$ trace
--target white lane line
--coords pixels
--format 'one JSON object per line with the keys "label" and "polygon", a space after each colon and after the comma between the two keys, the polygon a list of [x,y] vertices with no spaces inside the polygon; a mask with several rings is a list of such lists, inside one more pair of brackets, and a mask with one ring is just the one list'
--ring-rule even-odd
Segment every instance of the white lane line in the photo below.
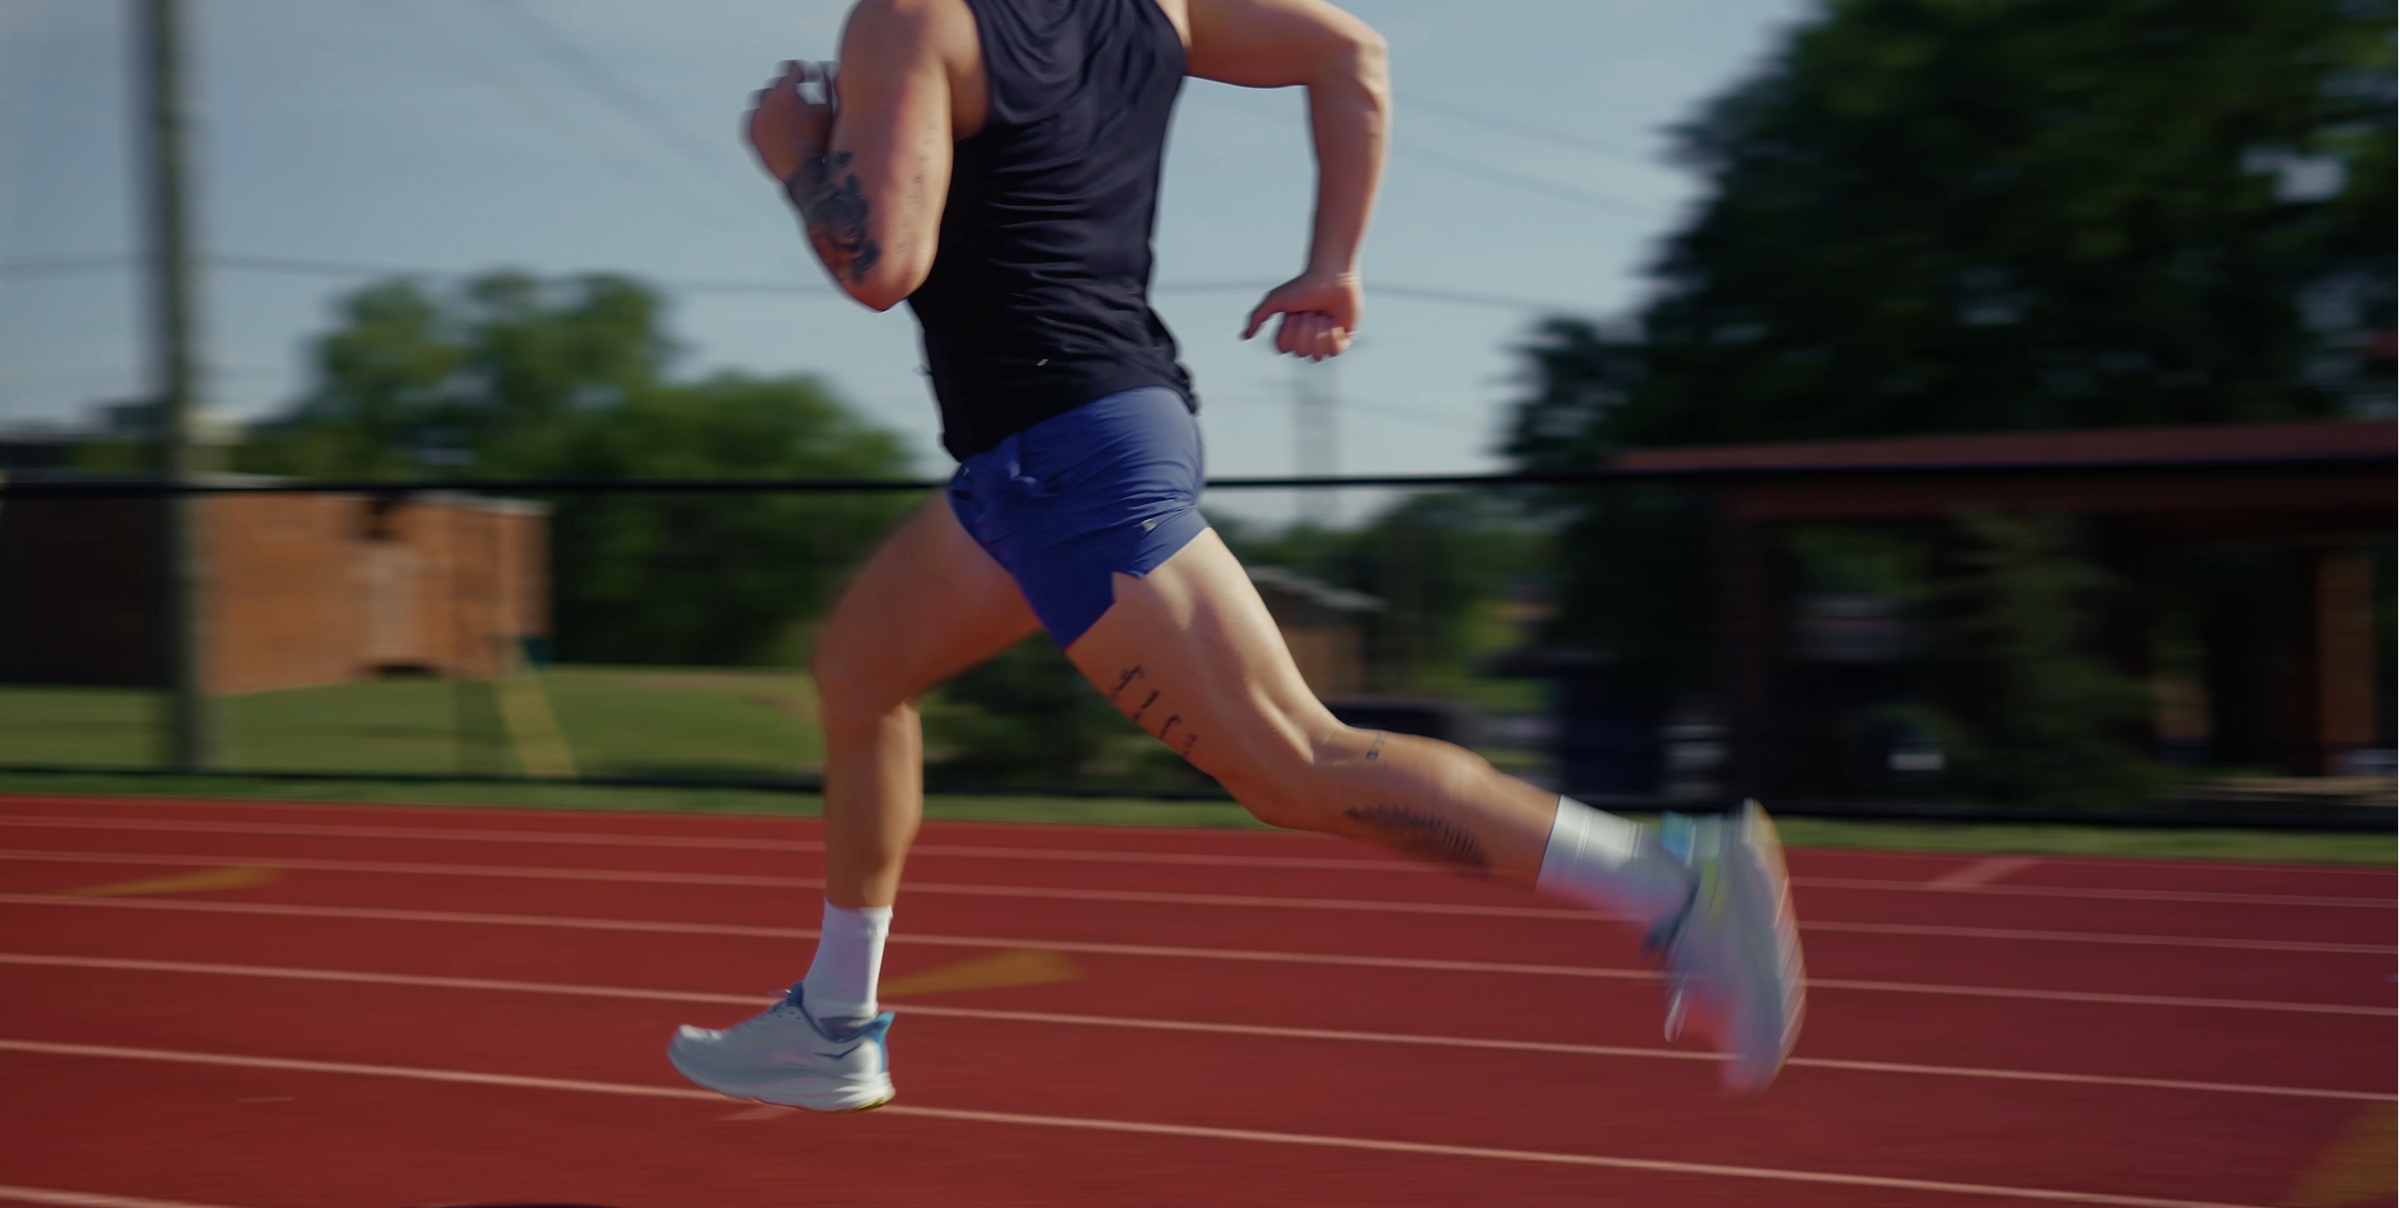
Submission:
{"label": "white lane line", "polygon": [[[42,807],[46,809],[85,809],[89,807],[158,807],[190,813],[209,809],[239,809],[324,816],[375,811],[421,817],[452,817],[456,814],[478,814],[482,817],[521,817],[523,809],[429,805],[336,805],[332,802],[252,802],[186,797],[64,797],[34,793],[0,793],[0,807]],[[2244,877],[2292,877],[2292,873],[2326,881],[2347,877],[2369,877],[2388,885],[2396,873],[2386,867],[2355,867],[2351,865],[2254,865],[2216,860],[2133,860],[2129,857],[2069,856],[2078,869],[2136,869],[2156,873],[2160,867],[2206,867],[2211,874],[2240,874]],[[626,836],[622,833],[599,833],[598,842],[635,848],[716,848],[726,850],[823,850],[823,844],[774,838],[712,838],[694,836]],[[504,834],[503,843],[583,843],[591,831],[516,831]],[[1899,865],[1936,860],[1959,853],[1886,853],[1882,850],[1842,850],[1846,860],[1882,860]],[[701,829],[721,821],[762,821],[718,814],[670,814],[631,812],[635,816]],[[1334,859],[1338,866],[1367,865],[1383,872],[1441,872],[1428,866]],[[936,845],[917,845],[913,852],[964,855],[992,850],[1014,850],[1003,844],[951,849]],[[495,831],[460,829],[451,838],[483,839]],[[82,819],[90,814],[47,814],[50,821]],[[431,838],[412,829],[393,838]],[[937,826],[978,826],[939,820]],[[0,826],[8,826],[11,814],[0,814]],[[13,814],[35,820],[42,814]],[[793,817],[773,821],[815,821]],[[1236,854],[1228,860],[1256,860]],[[271,826],[275,824],[237,824],[241,826]]]}
{"label": "white lane line", "polygon": [[[1093,1131],[1600,1168],[1775,1182],[1914,1191],[1952,1195],[2131,1208],[2256,1208],[2260,1206],[2105,1193],[1637,1158],[1608,1155],[1522,1150],[1146,1122],[993,1112],[897,1104],[878,1109],[878,1115],[1087,1131]],[[621,1096],[723,1102],[720,1096],[697,1089],[442,1069],[6,1039],[0,1039],[0,1050],[47,1055],[205,1065]]]}
{"label": "white lane line", "polygon": [[[0,816],[0,826],[324,837],[742,851],[822,852],[822,841],[729,838],[601,832],[511,831],[453,828],[193,821],[65,816]],[[911,846],[911,855],[1023,860],[1420,873],[1443,871],[1432,866],[1387,859],[1256,856],[1093,849],[918,843]]]}
{"label": "white lane line", "polygon": [[[0,792],[0,812],[15,807],[54,809],[158,808],[189,813],[224,810],[327,816],[337,815],[364,816],[402,814],[412,818],[570,816],[578,811],[549,811],[513,806],[224,799],[148,796],[142,797]],[[2183,858],[2106,857],[2076,854],[2068,858],[2078,867],[2110,867],[2155,870],[2163,866],[2206,866],[2210,871],[2280,875],[2303,874],[2312,877],[2394,877],[2394,869],[2358,865],[2226,862],[2201,857]],[[582,811],[589,816],[645,820],[698,829],[763,822],[797,825],[819,821],[815,816],[615,810]],[[1928,863],[1968,853],[1906,850],[1842,849],[1845,858],[1896,863]],[[945,820],[933,823],[942,830],[969,827],[1022,829],[1032,826],[1051,831],[1089,829],[1073,823],[1027,824]],[[721,841],[733,849],[749,846],[745,840]],[[1284,833],[1273,837],[1289,840],[1294,836]]]}
{"label": "white lane line", "polygon": [[[287,917],[516,926],[647,933],[720,935],[785,939],[816,939],[815,929],[744,925],[532,915],[139,898],[76,898],[0,893],[0,905],[73,908],[142,909]],[[1046,948],[1064,952],[1143,957],[1648,981],[1656,974],[1643,969],[1128,944],[1059,940],[911,933],[892,937],[894,943],[985,949]],[[1849,990],[2133,1006],[2242,1010],[2324,1015],[2394,1017],[2400,1013],[2391,1007],[1814,978],[1808,983],[1813,990]]]}
{"label": "white lane line", "polygon": [[2028,941],[2309,953],[2329,953],[2390,956],[2400,952],[2395,946],[2333,942],[2270,940],[1963,927],[1938,925],[1803,921],[1800,925],[1803,931]]}
{"label": "white lane line", "polygon": [[1926,888],[1942,890],[1958,890],[1991,884],[2013,874],[2042,863],[2039,858],[2027,856],[1994,856],[1972,862],[1951,872],[1927,881]]}
{"label": "white lane line", "polygon": [[[1479,1050],[1547,1053],[1612,1058],[1718,1062],[1719,1054],[1690,1050],[1450,1036],[935,1006],[912,1003],[900,1009],[911,1015],[993,1021]],[[0,964],[43,967],[223,976],[539,994],[756,1007],[771,996],[461,977],[139,959],[0,953]],[[2325,1089],[1828,1058],[1793,1057],[1788,1066],[1872,1073],[2349,1101],[2393,1102],[2394,1094]]]}
{"label": "white lane line", "polygon": [[[822,889],[823,879],[743,874],[286,858],[274,856],[196,856],[166,853],[95,852],[0,849],[0,861],[181,866],[259,865],[291,870],[749,888]],[[908,892],[945,896],[981,896],[1043,900],[1131,902],[1176,905],[1590,921],[1625,921],[1626,916],[1563,908],[1451,904],[1382,900],[1087,889],[910,881]],[[2134,935],[1922,925],[1802,921],[1802,931],[2272,951],[2388,955],[2400,953],[2394,946],[2321,942]]]}
{"label": "white lane line", "polygon": [[[283,812],[319,816],[400,813],[413,818],[467,816],[522,817],[534,812],[521,807],[343,803],[162,797],[125,798],[0,793],[0,811],[19,806],[59,809],[155,807],[188,813],[215,810]],[[546,830],[499,832],[484,828],[409,828],[390,836],[455,838],[477,841],[498,833],[504,842],[600,842],[629,846],[685,846],[737,850],[822,850],[821,842]],[[2066,858],[2079,868],[2121,868],[2154,871],[2164,866],[2202,866],[2212,873],[2300,875],[2321,879],[2368,877],[2387,882],[2396,875],[2392,868],[2326,864],[2240,863],[2198,859],[2154,859],[2076,855]],[[794,825],[818,821],[802,814],[785,816],[606,811],[600,816],[631,817],[703,829],[719,823],[778,822]],[[1845,849],[1842,858],[1897,863],[1938,861],[1965,853]],[[0,825],[52,825],[81,823],[92,815],[0,814]],[[1010,823],[935,822],[936,828],[1018,826]],[[273,828],[245,833],[288,833],[282,824],[229,822],[233,826]],[[1370,864],[1382,870],[1393,862],[1335,858],[1336,864]],[[1011,845],[977,845],[960,851],[1027,850]],[[1444,871],[1433,867],[1399,863],[1396,870],[1415,872]],[[169,820],[133,817],[108,821],[138,825]],[[1102,849],[1063,849],[1071,853],[1120,854]],[[1221,859],[1248,860],[1273,857],[1226,856]],[[1047,830],[1069,829],[1073,824],[1050,824]],[[9,818],[32,819],[23,823],[8,823]]]}
{"label": "white lane line", "polygon": [[[451,841],[533,843],[710,850],[820,852],[824,846],[819,841],[723,838],[600,832],[490,831],[478,829],[194,821],[46,816],[0,816],[0,826]],[[919,843],[911,847],[911,855],[987,859],[1244,868],[1271,868],[1424,874],[1447,871],[1434,865],[1387,859],[1325,858],[1124,851],[1096,849]],[[2161,890],[2090,889],[2071,887],[1978,886],[1934,891],[1923,881],[1795,876],[1791,883],[1801,887],[1918,892],[2033,894],[2053,897],[2377,909],[2400,909],[2400,899],[2385,897],[2327,897]]]}
{"label": "white lane line", "polygon": [[1924,882],[1848,878],[1792,877],[1792,885],[1824,889],[2032,897],[2116,901],[2136,901],[2393,910],[2400,902],[2390,899],[2161,890],[1980,884],[1959,888],[1937,889]]}
{"label": "white lane line", "polygon": [[223,1208],[219,1206],[147,1198],[55,1189],[0,1185],[0,1202],[26,1203],[61,1206],[65,1208]]}

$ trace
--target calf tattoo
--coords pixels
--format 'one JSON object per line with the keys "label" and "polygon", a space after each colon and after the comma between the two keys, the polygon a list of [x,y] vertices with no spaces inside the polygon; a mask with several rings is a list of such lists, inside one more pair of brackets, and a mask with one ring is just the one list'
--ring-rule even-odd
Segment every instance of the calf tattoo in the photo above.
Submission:
{"label": "calf tattoo", "polygon": [[854,284],[862,282],[881,257],[881,249],[866,229],[870,207],[856,174],[847,171],[853,157],[849,151],[837,151],[807,159],[798,173],[784,183],[788,195],[801,214],[810,237],[828,267]]}
{"label": "calf tattoo", "polygon": [[1472,833],[1453,822],[1431,814],[1399,806],[1380,804],[1345,809],[1345,816],[1372,831],[1381,841],[1405,854],[1422,859],[1453,864],[1470,870],[1485,871],[1491,867],[1490,859]]}

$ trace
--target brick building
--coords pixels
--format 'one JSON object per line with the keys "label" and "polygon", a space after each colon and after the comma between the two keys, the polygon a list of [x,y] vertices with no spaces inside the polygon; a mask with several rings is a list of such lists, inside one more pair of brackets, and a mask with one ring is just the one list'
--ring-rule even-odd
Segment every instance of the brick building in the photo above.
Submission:
{"label": "brick building", "polygon": [[1382,600],[1279,567],[1257,566],[1248,568],[1249,577],[1263,599],[1307,685],[1321,698],[1353,697],[1366,690],[1366,642],[1361,617],[1385,609]]}
{"label": "brick building", "polygon": [[[395,672],[484,677],[504,668],[517,642],[549,631],[545,506],[453,494],[383,497],[348,494],[223,494],[198,499],[202,676],[209,692],[232,693],[323,684]],[[0,682],[151,685],[165,682],[160,552],[164,507],[156,498],[0,499]]]}

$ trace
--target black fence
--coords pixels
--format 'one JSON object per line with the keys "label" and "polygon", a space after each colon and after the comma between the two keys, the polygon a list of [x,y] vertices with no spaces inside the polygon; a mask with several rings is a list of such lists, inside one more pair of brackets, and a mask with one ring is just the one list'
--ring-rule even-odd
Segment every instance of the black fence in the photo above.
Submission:
{"label": "black fence", "polygon": [[[2310,827],[2392,825],[2389,529],[2316,519],[2294,532],[2169,530],[2088,505],[2082,485],[2103,478],[2139,493],[2197,474],[2237,493],[2247,484],[2356,477],[2360,459],[2280,458],[1671,467],[1519,474],[1226,478],[1211,490],[1371,492],[1367,519],[1342,532],[1275,532],[1219,516],[1312,686],[1351,724],[1448,738],[1527,779],[1622,808],[1704,808],[1756,792],[1792,814]],[[200,560],[197,628],[211,775],[815,789],[823,751],[807,664],[821,613],[879,535],[944,484],[891,479],[279,481],[221,476],[194,483],[55,477],[0,483],[0,772],[188,774],[171,756],[164,542],[170,507],[190,507]],[[1182,798],[1223,794],[1088,692],[1046,639],[1035,638],[925,700],[929,788],[943,792]],[[1932,501],[1893,515],[1759,511],[1758,500],[1842,498],[1874,483]],[[1933,484],[1987,484],[2004,507],[1944,506]],[[2327,618],[2361,606],[2367,629],[2328,655]],[[2378,670],[2328,678],[2326,661],[2355,649]]]}

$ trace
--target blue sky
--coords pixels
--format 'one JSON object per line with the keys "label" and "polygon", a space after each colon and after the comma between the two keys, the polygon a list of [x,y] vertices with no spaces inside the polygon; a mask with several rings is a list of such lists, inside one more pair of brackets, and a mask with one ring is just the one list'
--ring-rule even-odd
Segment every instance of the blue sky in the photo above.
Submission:
{"label": "blue sky", "polygon": [[[214,256],[283,257],[462,273],[506,265],[555,274],[606,268],[662,281],[797,286],[787,293],[672,291],[683,370],[818,371],[873,421],[909,434],[927,472],[944,465],[907,313],[866,313],[825,286],[773,187],[755,174],[732,134],[744,99],[782,57],[829,57],[845,4],[819,0],[397,0],[186,0],[195,26],[202,245]],[[1366,261],[1369,306],[1359,346],[1331,371],[1345,472],[1492,469],[1497,422],[1519,369],[1509,350],[1541,311],[1377,294],[1379,284],[1510,298],[1593,314],[1619,312],[1640,298],[1642,264],[1695,198],[1697,182],[1662,161],[1663,130],[1747,71],[1811,5],[1804,0],[1503,0],[1363,0],[1352,6],[1390,41],[1398,99],[1393,155]],[[1256,291],[1188,287],[1281,280],[1301,263],[1312,182],[1300,93],[1189,85],[1171,141],[1159,227],[1159,304],[1199,381],[1215,472],[1292,471],[1294,365],[1234,338]],[[93,0],[0,0],[0,261],[120,254],[136,246],[123,9]],[[0,426],[72,418],[86,405],[143,391],[139,283],[123,269],[0,277]],[[306,346],[351,280],[224,269],[205,285],[212,398],[240,416],[277,410],[305,385]]]}

